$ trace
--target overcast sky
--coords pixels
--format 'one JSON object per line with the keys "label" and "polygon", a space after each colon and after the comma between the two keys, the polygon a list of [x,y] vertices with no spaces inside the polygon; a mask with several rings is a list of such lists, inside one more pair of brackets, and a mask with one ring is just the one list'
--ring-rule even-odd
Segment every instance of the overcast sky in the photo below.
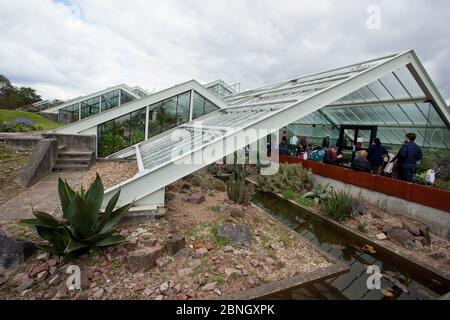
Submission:
{"label": "overcast sky", "polygon": [[[393,0],[380,1],[372,0],[254,1],[225,1],[73,0],[54,1],[50,0],[0,0],[0,72],[18,85],[33,86],[43,97],[65,99],[92,92],[121,83],[139,85],[148,90],[159,90],[190,79],[207,82],[220,78],[230,83],[240,82],[243,90],[305,74],[414,48],[446,100],[450,102],[450,22],[450,0]],[[366,10],[372,5],[377,5],[380,10],[380,29],[368,28],[367,21],[371,17]]]}

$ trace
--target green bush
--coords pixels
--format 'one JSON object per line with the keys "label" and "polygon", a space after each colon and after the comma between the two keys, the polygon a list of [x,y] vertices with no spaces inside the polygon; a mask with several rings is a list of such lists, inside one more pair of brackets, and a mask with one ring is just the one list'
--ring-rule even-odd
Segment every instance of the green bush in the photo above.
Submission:
{"label": "green bush", "polygon": [[295,198],[296,194],[293,190],[289,189],[287,189],[283,191],[282,194],[285,199],[291,200]]}
{"label": "green bush", "polygon": [[90,186],[86,192],[81,188],[79,192],[75,192],[67,183],[59,179],[58,185],[58,189],[64,220],[60,221],[56,219],[51,215],[47,213],[37,211],[33,211],[35,218],[22,220],[21,223],[37,231],[38,235],[45,240],[51,243],[52,246],[45,246],[41,249],[54,253],[67,256],[68,259],[81,251],[93,247],[103,247],[117,244],[125,240],[124,236],[113,233],[121,219],[128,211],[132,207],[132,203],[123,206],[114,210],[120,195],[120,190],[112,197],[103,213],[99,212],[102,204],[104,193],[103,183],[97,174],[95,181]]}
{"label": "green bush", "polygon": [[326,216],[335,220],[340,221],[344,221],[348,219],[351,215],[353,211],[353,200],[349,193],[342,191],[337,191],[339,192],[334,192],[324,201],[322,205],[321,212]]}
{"label": "green bush", "polygon": [[257,180],[259,188],[266,192],[281,193],[285,190],[289,189],[294,192],[299,193],[305,190],[309,190],[312,186],[312,171],[303,168],[301,164],[280,164],[279,170],[277,174],[268,176],[258,176]]}
{"label": "green bush", "polygon": [[328,187],[328,185],[327,184],[324,188],[320,185],[316,185],[310,192],[306,192],[302,197],[302,198],[313,199],[318,199],[318,203],[323,202],[328,198],[328,192],[326,191]]}
{"label": "green bush", "polygon": [[298,204],[308,207],[313,207],[314,205],[314,200],[310,198],[300,197],[299,197],[297,201]]}

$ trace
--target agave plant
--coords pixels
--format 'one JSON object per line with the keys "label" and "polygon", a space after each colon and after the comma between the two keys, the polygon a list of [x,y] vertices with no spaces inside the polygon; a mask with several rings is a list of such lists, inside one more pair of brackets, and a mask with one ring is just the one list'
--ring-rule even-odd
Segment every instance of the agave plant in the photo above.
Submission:
{"label": "agave plant", "polygon": [[303,198],[310,198],[322,203],[327,199],[329,195],[327,191],[328,187],[328,185],[327,185],[324,187],[320,186],[322,185],[317,185],[313,187],[313,188],[310,192],[306,192],[302,197]]}
{"label": "agave plant", "polygon": [[46,246],[41,249],[61,255],[67,255],[71,256],[83,249],[94,247],[103,247],[117,244],[127,239],[123,236],[118,234],[114,234],[114,230],[123,216],[132,207],[133,203],[128,204],[114,210],[120,194],[120,190],[110,199],[103,213],[100,210],[103,199],[104,189],[101,179],[98,174],[95,180],[85,192],[81,186],[80,192],[75,192],[67,183],[59,179],[58,185],[58,189],[64,220],[59,220],[47,213],[33,210],[34,219],[29,219],[21,220],[21,223],[36,230],[40,237],[52,244],[52,246]]}

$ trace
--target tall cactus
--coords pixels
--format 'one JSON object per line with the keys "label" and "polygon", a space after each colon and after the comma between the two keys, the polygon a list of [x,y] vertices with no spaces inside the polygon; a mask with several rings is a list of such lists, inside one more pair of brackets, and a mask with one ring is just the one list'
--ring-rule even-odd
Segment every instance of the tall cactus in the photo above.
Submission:
{"label": "tall cactus", "polygon": [[245,179],[247,174],[247,170],[246,165],[237,165],[235,170],[228,180],[227,183],[227,192],[229,199],[233,200],[234,202],[248,206],[250,202],[250,197],[252,190],[252,186],[246,184]]}

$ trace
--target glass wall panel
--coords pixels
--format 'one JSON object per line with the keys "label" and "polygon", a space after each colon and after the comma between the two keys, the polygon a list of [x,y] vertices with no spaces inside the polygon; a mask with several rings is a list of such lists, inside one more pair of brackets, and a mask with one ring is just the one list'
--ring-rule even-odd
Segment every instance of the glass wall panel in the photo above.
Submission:
{"label": "glass wall panel", "polygon": [[392,73],[389,73],[380,79],[384,86],[390,93],[395,99],[406,99],[411,97],[409,95]]}
{"label": "glass wall panel", "polygon": [[145,124],[146,108],[142,108],[142,109],[135,111],[131,113],[130,134],[130,145],[133,145],[142,141],[145,139]]}
{"label": "glass wall panel", "polygon": [[114,151],[113,132],[114,124],[114,120],[113,120],[106,122],[98,126],[98,131],[97,140],[98,146],[97,150],[98,154],[98,157],[105,157],[113,153]]}
{"label": "glass wall panel", "polygon": [[83,119],[92,115],[96,114],[100,112],[100,97],[98,96],[82,101],[81,104],[81,119]]}
{"label": "glass wall panel", "polygon": [[205,107],[204,114],[206,114],[214,111],[218,109],[218,107],[211,102],[209,100],[205,99]]}
{"label": "glass wall panel", "polygon": [[162,108],[157,111],[157,119],[161,127],[162,131],[165,131],[176,126],[177,118],[176,109],[177,111],[177,96],[176,96],[174,97],[173,97],[163,101],[163,103]]}
{"label": "glass wall panel", "polygon": [[177,125],[179,125],[189,121],[190,99],[190,91],[189,91],[178,96],[177,115]]}
{"label": "glass wall panel", "polygon": [[205,98],[204,98],[196,92],[194,92],[193,107],[193,119],[195,119],[203,115],[204,114],[205,102]]}
{"label": "glass wall panel", "polygon": [[77,103],[72,105],[71,105],[59,110],[58,113],[59,111],[58,119],[59,123],[66,124],[74,122],[79,120],[79,104]]}
{"label": "glass wall panel", "polygon": [[409,93],[411,96],[415,98],[420,97],[425,97],[424,93],[410,72],[407,68],[408,67],[402,67],[394,72],[395,74]]}
{"label": "glass wall panel", "polygon": [[136,98],[129,94],[123,90],[121,90],[120,99],[120,103],[121,105],[132,101],[136,99]]}
{"label": "glass wall panel", "polygon": [[114,136],[114,152],[116,152],[125,148],[129,146],[130,144],[130,114],[128,114],[115,119],[114,120],[114,128],[113,132]]}
{"label": "glass wall panel", "polygon": [[110,109],[118,106],[119,104],[119,100],[120,90],[116,90],[109,92],[102,95],[101,102],[102,111]]}

